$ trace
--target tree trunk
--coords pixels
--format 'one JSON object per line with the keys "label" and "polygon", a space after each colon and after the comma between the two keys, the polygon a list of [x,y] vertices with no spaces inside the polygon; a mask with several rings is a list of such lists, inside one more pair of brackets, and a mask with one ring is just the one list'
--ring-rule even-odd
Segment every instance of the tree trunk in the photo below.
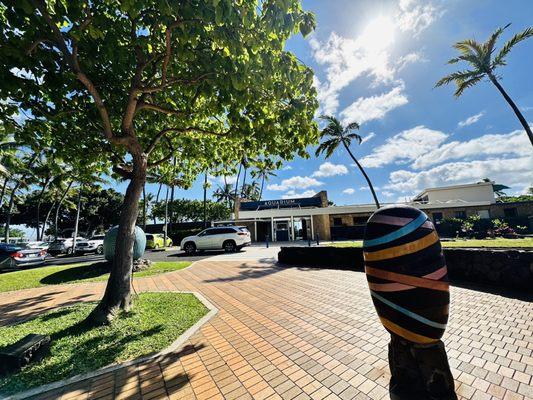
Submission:
{"label": "tree trunk", "polygon": [[50,207],[50,208],[47,213],[45,219],[43,223],[43,229],[41,230],[41,234],[40,238],[37,239],[41,241],[43,240],[46,229],[47,224],[52,211],[56,203],[55,200]]}
{"label": "tree trunk", "polygon": [[500,84],[495,76],[489,73],[489,78],[496,87],[500,92],[504,98],[508,103],[518,118],[526,132],[532,145],[533,145],[533,133],[526,120],[523,116],[519,109],[513,101]]}
{"label": "tree trunk", "polygon": [[131,296],[133,253],[135,234],[135,227],[138,215],[139,202],[146,179],[147,165],[147,157],[143,153],[133,155],[133,175],[126,191],[122,208],[116,242],[114,258],[105,292],[101,301],[88,317],[86,321],[90,324],[109,324],[120,310],[128,311],[131,307]]}
{"label": "tree trunk", "polygon": [[207,169],[204,176],[203,195],[203,222],[204,230],[207,226],[206,224],[207,222],[207,211],[206,207],[207,195]]}
{"label": "tree trunk", "polygon": [[164,243],[165,245],[167,240],[168,220],[168,204],[169,192],[169,188],[168,184],[166,190],[165,207],[165,211],[164,230]]}
{"label": "tree trunk", "polygon": [[80,186],[79,190],[77,206],[75,225],[73,237],[72,253],[73,257],[75,254],[75,250],[76,242],[78,234],[78,230],[80,214],[81,206],[82,190],[82,186]]}
{"label": "tree trunk", "polygon": [[247,168],[245,165],[243,177],[243,181],[241,189],[241,197],[243,197],[247,194],[245,192],[246,178],[247,172]]}
{"label": "tree trunk", "polygon": [[343,144],[345,148],[348,152],[352,159],[356,164],[366,180],[368,185],[370,189],[376,205],[377,209],[381,208],[380,207],[380,204],[376,195],[375,191],[371,182],[368,176],[363,168],[356,158],[354,156],[345,142],[343,140]]}
{"label": "tree trunk", "polygon": [[262,178],[261,187],[259,196],[259,200],[260,202],[262,198],[262,194],[264,186],[265,179],[265,175],[263,175]]}
{"label": "tree trunk", "polygon": [[40,240],[40,209],[42,201],[42,198],[47,187],[51,179],[50,177],[47,177],[46,181],[45,181],[39,194],[38,199],[36,214],[37,221],[36,228],[36,234],[37,240]]}
{"label": "tree trunk", "polygon": [[[156,197],[155,203],[157,204],[159,202],[159,198],[162,187],[163,184],[160,181]],[[154,226],[157,222],[156,217],[154,214],[153,218]]]}
{"label": "tree trunk", "polygon": [[62,195],[58,203],[56,208],[55,219],[55,229],[54,236],[56,240],[58,237],[58,223],[59,211],[63,202],[67,195],[70,188],[74,181],[72,180],[71,180],[67,187],[67,188]]}
{"label": "tree trunk", "polygon": [[235,183],[235,189],[234,193],[233,206],[234,208],[236,205],[236,200],[238,196],[238,190],[239,184],[238,186],[241,171],[242,167],[242,161],[239,166],[238,172]]}
{"label": "tree trunk", "polygon": [[147,217],[147,213],[146,196],[145,185],[143,185],[142,193],[143,199],[143,230],[146,231]]}

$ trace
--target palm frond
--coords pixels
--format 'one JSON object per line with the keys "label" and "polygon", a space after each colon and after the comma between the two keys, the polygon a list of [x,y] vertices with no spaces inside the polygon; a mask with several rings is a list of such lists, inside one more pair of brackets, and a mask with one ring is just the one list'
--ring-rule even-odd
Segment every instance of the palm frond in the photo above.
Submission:
{"label": "palm frond", "polygon": [[[483,44],[485,51],[489,57],[490,59],[490,56],[494,50],[494,46],[496,42],[499,37],[503,32],[506,29],[512,24],[509,23],[503,27],[498,28],[495,32],[493,32],[489,39]],[[486,60],[489,61],[491,60]]]}
{"label": "palm frond", "polygon": [[533,27],[528,27],[523,31],[515,35],[508,41],[504,45],[498,54],[497,54],[492,63],[493,68],[497,66],[501,66],[505,65],[505,58],[514,46],[524,40],[528,38],[533,36]]}
{"label": "palm frond", "polygon": [[463,81],[467,80],[479,75],[481,73],[478,71],[474,71],[466,70],[464,71],[458,71],[448,75],[439,80],[435,85],[435,87],[438,87],[452,83],[452,82]]}
{"label": "palm frond", "polygon": [[468,88],[473,86],[483,79],[484,75],[483,73],[483,75],[479,75],[467,80],[461,81],[457,81],[457,88],[454,94],[455,98],[461,96],[464,90]]}
{"label": "palm frond", "polygon": [[461,41],[454,44],[453,47],[460,51],[461,53],[465,55],[473,53],[479,57],[483,58],[484,54],[484,50],[483,45],[479,43],[473,39],[467,39],[462,41]]}
{"label": "palm frond", "polygon": [[350,144],[352,140],[356,140],[360,145],[362,141],[362,138],[359,134],[355,133],[351,133],[349,134],[344,136],[344,139],[348,141],[348,144]]}
{"label": "palm frond", "polygon": [[345,129],[347,131],[354,130],[358,130],[360,129],[360,125],[356,122],[352,122],[347,125]]}

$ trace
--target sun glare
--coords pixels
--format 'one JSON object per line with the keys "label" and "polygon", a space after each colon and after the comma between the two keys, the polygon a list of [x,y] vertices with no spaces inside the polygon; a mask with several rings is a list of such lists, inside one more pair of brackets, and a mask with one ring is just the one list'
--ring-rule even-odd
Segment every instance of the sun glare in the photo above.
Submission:
{"label": "sun glare", "polygon": [[383,50],[395,41],[395,25],[393,20],[389,17],[383,16],[379,16],[368,23],[360,37],[363,47],[372,52],[378,52]]}

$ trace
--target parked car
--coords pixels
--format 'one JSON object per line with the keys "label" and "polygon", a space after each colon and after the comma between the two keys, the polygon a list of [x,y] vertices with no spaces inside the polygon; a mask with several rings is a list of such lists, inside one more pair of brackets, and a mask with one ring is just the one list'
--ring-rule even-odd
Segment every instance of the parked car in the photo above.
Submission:
{"label": "parked car", "polygon": [[35,249],[46,250],[49,248],[50,244],[50,242],[42,241],[31,241],[33,242],[28,242],[27,245],[30,248]]}
{"label": "parked car", "polygon": [[193,254],[198,250],[218,250],[222,249],[227,252],[234,252],[243,248],[243,247],[251,245],[251,235],[247,228],[242,226],[226,226],[222,227],[216,227],[208,228],[196,235],[185,237],[181,242],[181,249],[185,251],[188,254]]}
{"label": "parked car", "polygon": [[[48,253],[54,256],[61,254],[65,254],[70,255],[73,253],[73,238],[58,238],[53,241],[50,245],[48,249]],[[76,239],[76,243],[87,240],[81,237]]]}
{"label": "parked car", "polygon": [[0,243],[0,270],[20,269],[26,267],[42,265],[45,261],[47,253],[45,249],[35,249],[31,248],[26,244],[10,244]]}
{"label": "parked car", "polygon": [[157,249],[172,246],[173,242],[172,241],[169,237],[167,237],[166,244],[165,246],[164,234],[146,234],[146,248],[149,249]]}
{"label": "parked car", "polygon": [[94,253],[99,255],[103,254],[104,249],[103,248],[103,244],[105,235],[93,235],[89,240],[76,241],[75,249],[76,253]]}

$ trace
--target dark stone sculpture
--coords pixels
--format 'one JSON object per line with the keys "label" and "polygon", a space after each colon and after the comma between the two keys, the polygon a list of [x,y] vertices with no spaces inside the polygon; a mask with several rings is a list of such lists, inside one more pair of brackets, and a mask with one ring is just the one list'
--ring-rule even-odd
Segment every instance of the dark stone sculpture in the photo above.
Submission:
{"label": "dark stone sculpture", "polygon": [[38,362],[49,353],[51,340],[49,336],[34,334],[30,334],[15,343],[0,350],[0,376],[15,372],[31,362]]}
{"label": "dark stone sculpture", "polygon": [[381,322],[391,335],[391,342],[389,346],[389,361],[391,372],[390,393],[392,399],[456,399],[453,378],[451,374],[444,346],[440,339],[444,333],[448,319],[449,305],[449,286],[447,276],[447,270],[439,238],[432,223],[424,213],[415,208],[407,206],[394,206],[380,209],[371,216],[367,224],[364,243],[365,270],[373,302]]}

